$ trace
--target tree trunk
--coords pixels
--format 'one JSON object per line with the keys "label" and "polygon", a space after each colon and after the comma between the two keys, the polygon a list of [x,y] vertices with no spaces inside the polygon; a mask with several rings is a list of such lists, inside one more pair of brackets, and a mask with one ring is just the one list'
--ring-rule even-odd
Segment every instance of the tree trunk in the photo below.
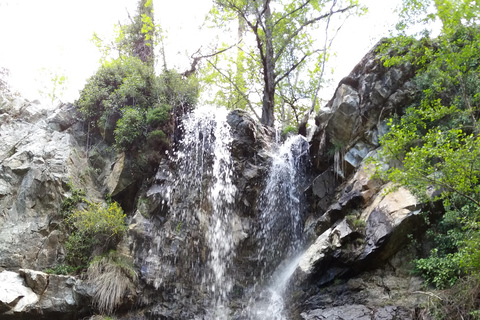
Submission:
{"label": "tree trunk", "polygon": [[265,12],[265,55],[263,63],[264,83],[263,99],[261,123],[266,126],[273,127],[274,123],[274,109],[275,87],[275,71],[274,54],[271,15],[269,4],[268,3]]}

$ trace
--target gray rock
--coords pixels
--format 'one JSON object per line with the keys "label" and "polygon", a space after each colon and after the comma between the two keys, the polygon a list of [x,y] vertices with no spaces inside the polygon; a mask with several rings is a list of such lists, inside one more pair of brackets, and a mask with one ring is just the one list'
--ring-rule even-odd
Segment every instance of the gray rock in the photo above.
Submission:
{"label": "gray rock", "polygon": [[46,289],[48,285],[49,279],[49,275],[43,272],[27,269],[20,269],[19,272],[20,275],[23,276],[28,287],[31,288],[33,292],[39,295],[43,294],[43,293]]}
{"label": "gray rock", "polygon": [[318,309],[303,313],[301,315],[304,320],[318,320],[322,319],[329,320],[372,320],[372,315],[373,313],[370,309],[363,305],[347,305],[345,306],[341,306],[322,309]]}
{"label": "gray rock", "polygon": [[32,305],[36,304],[39,300],[38,296],[28,287],[26,286],[23,278],[17,273],[9,271],[4,271],[0,273],[0,311],[11,313],[18,313],[24,311]]}

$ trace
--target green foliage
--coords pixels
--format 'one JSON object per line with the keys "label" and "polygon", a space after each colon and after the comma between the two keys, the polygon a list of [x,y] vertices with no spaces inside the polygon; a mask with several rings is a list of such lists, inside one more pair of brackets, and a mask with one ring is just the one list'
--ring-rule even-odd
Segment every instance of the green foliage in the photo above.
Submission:
{"label": "green foliage", "polygon": [[67,261],[73,265],[86,265],[93,255],[103,254],[109,250],[114,248],[124,235],[127,229],[125,222],[125,215],[122,209],[116,202],[112,202],[108,207],[103,207],[99,204],[90,203],[86,209],[74,211],[67,220],[73,231],[68,238],[66,242],[67,256]]}
{"label": "green foliage", "polygon": [[[405,55],[398,61],[385,60],[387,64],[405,61],[421,64],[415,79],[418,88],[417,99],[407,110],[398,123],[392,119],[388,123],[390,131],[381,138],[383,149],[381,156],[388,161],[392,160],[401,161],[403,167],[391,166],[385,175],[388,179],[410,187],[420,194],[424,194],[427,188],[442,188],[442,198],[454,192],[480,206],[478,195],[480,191],[479,181],[480,175],[480,143],[478,118],[480,114],[476,106],[479,95],[480,74],[478,70],[480,63],[477,53],[480,48],[480,31],[476,28],[460,28],[451,35],[445,35],[435,40],[434,51],[425,46],[418,54]],[[418,43],[433,43],[430,41],[422,41]],[[411,50],[416,49],[412,45]]]}
{"label": "green foliage", "polygon": [[137,58],[120,58],[110,62],[106,62],[97,72],[94,76],[89,79],[85,87],[81,92],[79,98],[76,102],[76,106],[80,109],[86,120],[90,122],[94,128],[98,128],[102,133],[107,142],[113,142],[113,132],[116,126],[117,122],[122,116],[122,111],[129,106],[134,107],[140,110],[145,110],[154,105],[158,102],[156,80],[153,68],[145,64]]}
{"label": "green foliage", "polygon": [[425,237],[434,246],[428,256],[415,261],[415,272],[423,276],[426,282],[444,290],[434,295],[437,299],[427,308],[434,319],[479,319],[480,302],[479,298],[480,256],[477,251],[480,244],[480,233],[478,222],[480,215],[480,111],[478,107],[480,95],[480,59],[478,55],[480,47],[480,29],[473,23],[480,10],[476,1],[434,0],[434,12],[428,12],[429,0],[405,0],[406,8],[413,9],[402,12],[424,17],[419,20],[430,21],[438,18],[443,24],[442,34],[437,39],[430,39],[426,33],[420,40],[402,35],[385,43],[381,49],[386,67],[411,64],[416,72],[414,82],[418,89],[411,104],[399,116],[388,121],[389,132],[380,139],[383,149],[380,154],[383,164],[388,163],[388,169],[383,173],[385,178],[407,187],[424,200],[443,201],[445,213],[441,216],[434,212],[428,219],[430,226]]}
{"label": "green foliage", "polygon": [[116,145],[115,145],[117,150],[123,151],[127,150],[132,146],[138,145],[142,142],[142,138],[146,130],[145,125],[144,117],[142,113],[137,109],[128,107],[123,110],[123,116],[118,120],[116,128],[114,132]]}
{"label": "green foliage", "polygon": [[[238,38],[237,50],[233,50],[230,46],[224,45],[218,50],[219,54],[206,56],[208,65],[202,70],[203,84],[216,87],[215,94],[209,95],[210,102],[226,106],[228,108],[248,108],[264,125],[273,126],[275,114],[282,122],[282,127],[292,121],[298,124],[315,108],[318,92],[324,80],[324,70],[331,44],[345,17],[351,14],[358,14],[362,12],[358,5],[358,1],[312,1],[304,2],[295,0],[283,1],[276,1],[216,0],[208,18],[215,27],[219,27],[228,32],[228,27],[234,23],[239,26],[235,33]],[[257,113],[258,106],[262,108],[261,119]],[[324,30],[318,32],[319,27]]]}
{"label": "green foliage", "polygon": [[107,142],[114,143],[118,150],[125,151],[137,151],[144,147],[149,131],[161,130],[166,134],[171,133],[172,128],[168,125],[172,111],[192,108],[196,103],[198,92],[198,84],[194,78],[182,79],[175,71],[165,71],[161,76],[155,76],[153,68],[137,58],[119,58],[103,65],[94,76],[89,79],[76,104],[82,113],[86,121],[91,122],[92,132],[99,132]]}
{"label": "green foliage", "polygon": [[59,214],[61,217],[66,218],[70,216],[80,203],[86,202],[85,198],[86,194],[84,190],[82,189],[78,189],[73,185],[74,184],[70,182],[68,183],[67,184],[67,188],[70,193],[70,196],[68,196],[62,201]]}
{"label": "green foliage", "polygon": [[75,273],[79,270],[84,268],[84,266],[77,267],[64,264],[61,264],[45,270],[45,273],[50,274],[66,275]]}
{"label": "green foliage", "polygon": [[415,264],[415,272],[422,275],[427,283],[433,284],[439,289],[441,289],[452,286],[458,279],[463,274],[459,264],[462,258],[459,253],[449,254],[440,257],[437,249],[433,249],[428,258],[417,260]]}
{"label": "green foliage", "polygon": [[161,130],[157,130],[150,132],[147,137],[147,144],[153,148],[161,148],[167,146],[168,144],[167,138],[165,133]]}
{"label": "green foliage", "polygon": [[156,128],[164,126],[169,120],[170,118],[169,111],[170,113],[171,107],[168,105],[162,105],[161,107],[150,109],[147,114],[146,120],[147,124],[148,125],[153,128]]}
{"label": "green foliage", "polygon": [[88,280],[94,287],[94,295],[93,302],[97,309],[102,313],[111,314],[122,303],[123,299],[126,295],[135,293],[134,286],[137,279],[137,274],[132,259],[120,254],[115,251],[111,251],[104,255],[99,256],[92,260],[87,270]]}
{"label": "green foliage", "polygon": [[366,226],[366,222],[362,219],[358,217],[355,215],[347,215],[346,218],[347,223],[354,229],[364,229]]}
{"label": "green foliage", "polygon": [[62,71],[42,68],[39,73],[39,77],[36,81],[40,82],[41,88],[39,91],[40,95],[45,97],[53,103],[55,100],[60,99],[63,95],[67,88],[68,81],[68,77],[64,75]]}
{"label": "green foliage", "polygon": [[298,130],[299,129],[295,126],[291,125],[287,125],[282,131],[282,136],[285,136],[289,134],[290,133],[296,133]]}

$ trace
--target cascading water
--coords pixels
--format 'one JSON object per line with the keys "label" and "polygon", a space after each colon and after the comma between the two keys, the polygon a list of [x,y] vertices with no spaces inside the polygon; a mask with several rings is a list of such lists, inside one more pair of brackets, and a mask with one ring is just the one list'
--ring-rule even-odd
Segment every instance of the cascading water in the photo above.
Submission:
{"label": "cascading water", "polygon": [[[175,319],[220,319],[273,320],[285,319],[282,295],[286,283],[296,266],[296,256],[302,244],[303,184],[305,180],[308,155],[308,144],[303,137],[292,137],[282,145],[276,140],[270,148],[270,161],[264,152],[260,155],[255,152],[268,150],[263,146],[252,153],[236,153],[265,173],[254,178],[234,176],[232,129],[227,122],[228,111],[202,107],[195,110],[183,119],[180,128],[182,138],[178,143],[174,154],[157,174],[157,184],[151,188],[147,196],[159,195],[168,201],[168,208],[157,215],[160,221],[150,227],[152,231],[148,242],[139,245],[142,269],[142,277],[162,295],[161,302],[157,304],[153,314],[166,315]],[[250,182],[253,190],[258,186],[264,187],[251,202],[256,204],[247,214],[233,181]],[[257,165],[256,158],[261,156],[262,160]],[[270,138],[263,132],[265,141]],[[234,116],[231,123],[237,123]]]}
{"label": "cascading water", "polygon": [[[179,178],[176,189],[187,190],[196,200],[198,205],[188,210],[182,210],[180,214],[182,222],[188,220],[194,216],[200,216],[200,220],[204,220],[206,244],[209,250],[207,261],[208,266],[200,276],[202,285],[210,295],[211,305],[211,318],[224,319],[228,313],[227,302],[227,296],[232,288],[232,276],[227,272],[232,263],[234,254],[231,222],[232,218],[232,206],[236,190],[232,182],[233,167],[230,150],[231,139],[230,128],[226,121],[227,111],[221,109],[199,108],[182,121],[183,137],[175,159],[178,165]],[[203,211],[202,213],[191,211]]]}
{"label": "cascading water", "polygon": [[277,143],[272,155],[272,161],[261,197],[260,205],[260,229],[257,233],[260,245],[258,253],[258,259],[261,263],[262,272],[260,281],[269,283],[265,289],[261,290],[259,297],[250,302],[244,313],[248,319],[277,320],[287,319],[283,313],[284,309],[282,294],[289,278],[293,273],[299,260],[303,239],[302,233],[303,229],[303,205],[304,183],[306,179],[306,170],[308,163],[308,142],[301,136],[292,136],[282,146]]}

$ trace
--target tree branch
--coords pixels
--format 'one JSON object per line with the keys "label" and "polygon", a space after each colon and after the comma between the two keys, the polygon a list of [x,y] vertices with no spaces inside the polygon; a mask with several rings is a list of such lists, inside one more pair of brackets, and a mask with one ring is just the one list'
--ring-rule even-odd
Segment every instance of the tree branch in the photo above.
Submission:
{"label": "tree branch", "polygon": [[259,122],[260,120],[260,118],[254,109],[254,108],[251,103],[246,94],[242,92],[242,91],[232,79],[226,75],[219,69],[217,68],[215,64],[214,64],[208,60],[207,61],[208,63],[228,81],[234,86],[236,91],[241,95],[242,95],[245,100],[246,101],[249,108],[253,113]]}
{"label": "tree branch", "polygon": [[273,25],[273,27],[274,27],[280,23],[283,20],[299,11],[308,5],[312,0],[309,0],[307,1],[297,8],[286,14],[279,18]]}
{"label": "tree branch", "polygon": [[282,80],[286,77],[293,71],[308,57],[312,55],[317,52],[324,51],[326,50],[323,50],[319,49],[309,53],[305,54],[300,61],[294,64],[290,67],[288,71],[287,71],[281,76],[275,80],[275,86]]}
{"label": "tree branch", "polygon": [[193,54],[192,54],[191,58],[193,58],[193,61],[191,65],[190,69],[180,74],[183,76],[188,77],[193,74],[196,70],[196,68],[197,64],[202,60],[200,59],[208,58],[212,57],[227,51],[232,48],[238,45],[241,41],[240,39],[240,41],[226,48],[210,54],[206,55],[202,55],[195,57],[194,56],[198,53],[200,53],[201,48],[200,48]]}
{"label": "tree branch", "polygon": [[352,5],[345,8],[334,11],[331,11],[328,13],[312,19],[305,22],[292,33],[290,35],[285,41],[284,45],[281,47],[277,53],[274,58],[274,62],[276,62],[283,53],[286,48],[291,41],[306,27],[316,22],[331,16],[338,13],[342,13],[356,7],[356,5]]}

